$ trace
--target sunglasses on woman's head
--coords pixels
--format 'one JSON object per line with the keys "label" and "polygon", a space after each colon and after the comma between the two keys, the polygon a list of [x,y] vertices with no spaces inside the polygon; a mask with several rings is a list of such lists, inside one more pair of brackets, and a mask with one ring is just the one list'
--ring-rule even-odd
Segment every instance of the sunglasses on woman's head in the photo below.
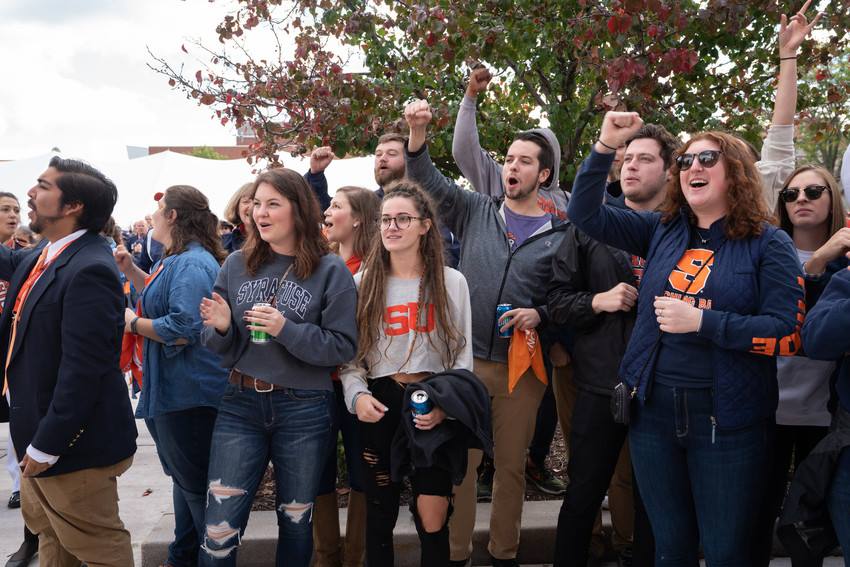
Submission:
{"label": "sunglasses on woman's head", "polygon": [[[808,185],[802,189],[807,199],[811,201],[819,199],[824,192],[828,192],[829,190],[828,186],[818,185]],[[780,198],[786,203],[790,203],[796,201],[800,195],[801,188],[797,187],[788,187],[781,190],[779,194]]]}
{"label": "sunglasses on woman's head", "polygon": [[704,150],[697,154],[691,153],[686,153],[679,155],[676,159],[676,163],[680,171],[685,171],[691,168],[695,159],[697,159],[702,166],[706,168],[710,168],[717,164],[722,153],[720,150]]}

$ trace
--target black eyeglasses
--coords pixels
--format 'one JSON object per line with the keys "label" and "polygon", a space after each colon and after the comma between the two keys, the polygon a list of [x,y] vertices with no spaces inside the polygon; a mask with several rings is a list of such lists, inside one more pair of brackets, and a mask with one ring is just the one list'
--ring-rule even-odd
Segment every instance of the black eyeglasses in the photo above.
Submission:
{"label": "black eyeglasses", "polygon": [[405,214],[400,214],[395,217],[386,216],[382,216],[380,220],[381,229],[386,230],[394,223],[398,229],[403,230],[409,227],[412,220],[424,220],[424,217],[417,217]]}
{"label": "black eyeglasses", "polygon": [[[829,188],[827,186],[819,185],[809,185],[801,189],[807,199],[811,201],[819,199],[824,192],[829,192]],[[783,189],[779,192],[779,196],[782,201],[786,203],[790,203],[796,201],[800,195],[801,188],[797,187],[788,187]]]}
{"label": "black eyeglasses", "polygon": [[696,158],[703,167],[708,168],[715,166],[718,162],[722,152],[718,150],[704,150],[697,154],[689,153],[680,154],[676,159],[676,163],[680,171],[685,171],[691,168],[695,158]]}

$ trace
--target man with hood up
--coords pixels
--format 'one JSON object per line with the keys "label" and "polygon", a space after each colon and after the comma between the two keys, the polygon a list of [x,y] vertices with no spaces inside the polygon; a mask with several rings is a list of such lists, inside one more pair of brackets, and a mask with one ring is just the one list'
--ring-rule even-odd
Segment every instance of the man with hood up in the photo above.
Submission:
{"label": "man with hood up", "polygon": [[[551,336],[551,346],[548,353],[553,367],[554,384],[548,388],[539,407],[534,437],[529,448],[526,470],[526,479],[537,492],[558,496],[565,492],[565,484],[552,473],[545,464],[559,419],[566,439],[569,435],[569,421],[575,396],[575,389],[572,382],[572,370],[566,348],[571,341],[562,330]],[[487,89],[492,77],[488,69],[480,64],[472,69],[465,94],[458,109],[453,137],[452,154],[462,174],[472,185],[476,192],[498,198],[504,196],[504,185],[502,179],[502,165],[494,160],[489,152],[480,146],[476,116],[477,110],[476,106],[479,95]],[[561,148],[555,135],[549,128],[541,128],[530,131],[544,136],[554,153],[554,174],[540,186],[538,193],[538,205],[543,210],[565,221],[569,194],[559,186],[558,173],[560,164]],[[493,462],[486,458],[479,471],[478,500],[488,500],[491,496],[493,473]],[[601,535],[601,521],[598,529]]]}
{"label": "man with hood up", "polygon": [[[495,566],[515,566],[525,488],[526,452],[534,432],[537,409],[546,389],[547,377],[541,365],[517,373],[509,380],[508,348],[511,343],[535,351],[532,360],[539,355],[539,343],[528,340],[547,325],[546,291],[552,274],[552,259],[564,237],[567,223],[541,207],[539,190],[557,176],[557,153],[545,135],[535,131],[518,133],[509,148],[500,174],[505,196],[495,197],[461,189],[438,171],[431,160],[425,143],[432,114],[427,101],[419,100],[408,104],[404,115],[411,129],[405,153],[408,179],[419,183],[438,205],[442,222],[459,237],[461,248],[459,269],[469,284],[472,311],[473,371],[486,386],[491,397],[494,441],[495,473],[488,548]],[[475,518],[477,468],[482,451],[472,449],[464,483],[455,489],[454,512],[450,524],[453,564],[464,564],[471,554],[471,539]],[[513,339],[500,337],[500,329],[513,329]],[[499,304],[510,304],[510,310],[503,314],[496,314]]]}

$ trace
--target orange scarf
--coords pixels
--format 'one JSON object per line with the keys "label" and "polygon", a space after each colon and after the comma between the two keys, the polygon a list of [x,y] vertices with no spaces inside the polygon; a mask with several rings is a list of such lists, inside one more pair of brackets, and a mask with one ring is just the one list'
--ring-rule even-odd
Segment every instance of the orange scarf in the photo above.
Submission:
{"label": "orange scarf", "polygon": [[[143,350],[144,338],[141,334],[125,333],[122,339],[122,344],[120,362],[122,372],[131,372],[133,379],[141,389],[143,381]],[[145,290],[150,285],[163,269],[163,264],[161,263],[155,272],[145,278]],[[137,299],[136,310],[136,315],[142,318],[142,298]]]}
{"label": "orange scarf", "polygon": [[548,377],[545,370],[542,351],[538,334],[536,330],[519,331],[515,329],[511,337],[508,356],[508,393],[512,393],[520,379],[530,367],[537,379],[541,381],[544,385],[548,385]]}

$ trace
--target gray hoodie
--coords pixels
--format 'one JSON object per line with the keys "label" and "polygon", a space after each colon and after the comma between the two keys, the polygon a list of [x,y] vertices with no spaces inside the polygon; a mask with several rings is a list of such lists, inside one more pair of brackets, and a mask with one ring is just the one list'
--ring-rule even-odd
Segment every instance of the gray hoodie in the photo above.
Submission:
{"label": "gray hoodie", "polygon": [[466,278],[471,299],[473,350],[474,357],[505,363],[510,340],[498,337],[496,310],[497,304],[508,303],[514,308],[535,308],[541,316],[540,332],[548,322],[547,289],[552,273],[552,259],[565,236],[567,223],[552,215],[547,223],[512,252],[507,238],[502,199],[462,189],[438,171],[431,160],[426,145],[413,155],[406,151],[407,177],[421,184],[439,207],[439,213],[444,224],[458,236],[461,243],[461,258],[458,269]]}
{"label": "gray hoodie", "polygon": [[[462,174],[472,185],[476,192],[489,196],[499,198],[505,193],[502,178],[502,165],[495,161],[488,152],[481,147],[478,134],[476,118],[476,100],[464,95],[457,116],[453,139],[452,154]],[[566,210],[570,195],[559,187],[558,174],[560,165],[561,149],[555,133],[547,128],[538,128],[531,131],[546,137],[554,153],[554,172],[548,184],[540,188],[538,203],[543,210],[551,214],[556,214],[560,220],[566,220]]]}

